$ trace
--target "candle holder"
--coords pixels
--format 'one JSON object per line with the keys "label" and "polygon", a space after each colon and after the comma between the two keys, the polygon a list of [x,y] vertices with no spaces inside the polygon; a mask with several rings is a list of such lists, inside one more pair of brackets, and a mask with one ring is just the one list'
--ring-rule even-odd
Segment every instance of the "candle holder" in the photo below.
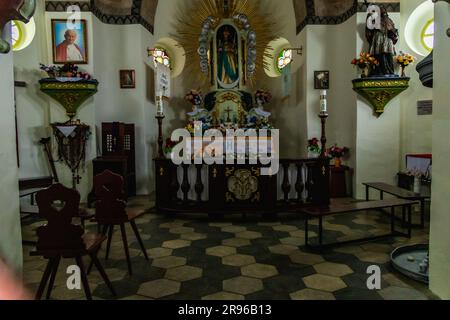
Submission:
{"label": "candle holder", "polygon": [[326,123],[327,119],[329,116],[327,112],[322,112],[319,115],[320,120],[321,118],[321,148],[322,146],[321,151],[320,158],[326,158],[326,144],[327,140],[326,135]]}
{"label": "candle holder", "polygon": [[159,159],[163,159],[165,158],[163,150],[163,141],[164,143],[163,136],[163,132],[162,123],[165,116],[164,114],[157,114],[155,118],[157,119],[158,123],[158,157]]}

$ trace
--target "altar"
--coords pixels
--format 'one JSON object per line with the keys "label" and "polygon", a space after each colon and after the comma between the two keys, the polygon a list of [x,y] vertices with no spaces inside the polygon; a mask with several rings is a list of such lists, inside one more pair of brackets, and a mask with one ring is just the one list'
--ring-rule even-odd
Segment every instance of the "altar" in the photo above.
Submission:
{"label": "altar", "polygon": [[[168,86],[167,81],[157,91],[159,135],[159,153],[155,160],[156,190],[156,209],[161,212],[182,212],[205,213],[211,215],[235,212],[256,212],[266,214],[295,210],[306,205],[329,205],[329,161],[325,157],[310,159],[280,159],[279,130],[272,125],[270,112],[266,110],[272,99],[272,95],[267,89],[254,89],[267,64],[269,42],[278,39],[272,22],[255,10],[255,3],[228,0],[208,1],[204,9],[188,17],[180,17],[177,41],[186,51],[186,57],[192,60],[187,65],[189,73],[198,76],[198,88],[188,91],[184,100],[192,105],[193,109],[187,114],[187,126],[175,130],[164,148],[161,128],[164,117],[164,103]],[[287,58],[285,65],[277,63],[277,58],[288,48],[280,48],[281,52],[274,53],[271,62],[276,65],[281,76],[283,68],[293,60]],[[165,54],[156,48],[155,65],[157,70],[167,67],[158,63]],[[239,144],[239,137],[243,138]]]}

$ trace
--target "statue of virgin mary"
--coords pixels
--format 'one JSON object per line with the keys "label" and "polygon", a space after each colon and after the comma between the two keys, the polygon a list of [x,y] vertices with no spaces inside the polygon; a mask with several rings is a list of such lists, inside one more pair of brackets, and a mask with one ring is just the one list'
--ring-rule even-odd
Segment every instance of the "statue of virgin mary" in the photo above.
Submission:
{"label": "statue of virgin mary", "polygon": [[238,55],[236,37],[236,33],[233,28],[228,26],[224,26],[221,30],[222,32],[218,40],[218,77],[220,82],[226,85],[230,85],[234,83],[238,80],[239,76],[238,69]]}

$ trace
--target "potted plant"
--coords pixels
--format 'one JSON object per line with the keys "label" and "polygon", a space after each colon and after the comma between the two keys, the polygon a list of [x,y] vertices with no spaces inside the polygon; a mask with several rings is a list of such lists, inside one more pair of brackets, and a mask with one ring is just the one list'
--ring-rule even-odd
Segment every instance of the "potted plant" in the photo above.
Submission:
{"label": "potted plant", "polygon": [[334,163],[335,167],[341,167],[342,165],[342,157],[348,154],[349,150],[347,147],[339,147],[336,145],[335,145],[327,150],[327,155],[328,153],[329,157],[334,158]]}
{"label": "potted plant", "polygon": [[379,61],[372,55],[368,53],[362,52],[361,51],[360,57],[352,60],[351,64],[358,67],[362,70],[362,74],[361,76],[362,78],[370,76],[371,70],[375,69],[379,64]]}
{"label": "potted plant", "polygon": [[313,139],[308,140],[308,144],[307,148],[308,152],[308,158],[317,158],[319,157],[321,153],[321,149],[319,145],[319,139],[315,138],[311,138]]}

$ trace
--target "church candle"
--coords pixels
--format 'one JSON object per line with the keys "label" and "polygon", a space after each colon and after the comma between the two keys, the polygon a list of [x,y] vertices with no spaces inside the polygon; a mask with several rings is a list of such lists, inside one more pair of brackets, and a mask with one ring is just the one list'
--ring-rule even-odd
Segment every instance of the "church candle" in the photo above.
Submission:
{"label": "church candle", "polygon": [[327,113],[327,92],[328,91],[325,90],[321,91],[320,100],[320,112],[323,113]]}
{"label": "church candle", "polygon": [[161,116],[164,115],[164,109],[163,100],[162,96],[159,96],[157,99],[157,115]]}

